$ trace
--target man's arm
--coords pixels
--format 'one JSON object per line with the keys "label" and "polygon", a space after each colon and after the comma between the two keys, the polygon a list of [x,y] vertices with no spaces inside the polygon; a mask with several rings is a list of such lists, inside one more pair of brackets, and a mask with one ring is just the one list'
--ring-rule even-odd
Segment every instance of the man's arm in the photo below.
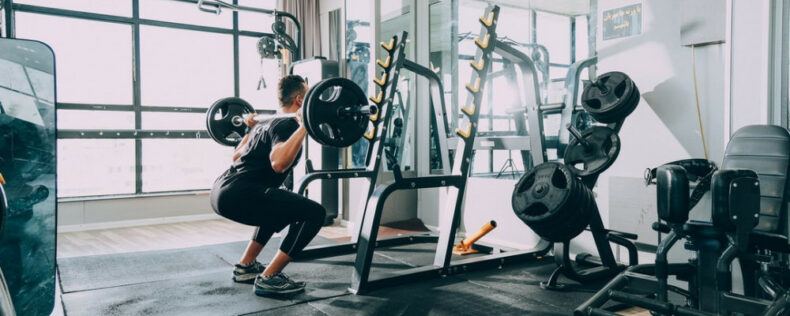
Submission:
{"label": "man's arm", "polygon": [[249,133],[244,136],[239,144],[234,151],[232,155],[232,161],[234,162],[238,160],[241,156],[242,153],[247,150],[248,145],[249,141]]}
{"label": "man's arm", "polygon": [[273,146],[270,154],[270,158],[272,169],[277,173],[284,173],[293,163],[302,146],[304,140],[307,133],[300,120],[297,118],[299,126],[296,130],[286,141],[277,143]]}

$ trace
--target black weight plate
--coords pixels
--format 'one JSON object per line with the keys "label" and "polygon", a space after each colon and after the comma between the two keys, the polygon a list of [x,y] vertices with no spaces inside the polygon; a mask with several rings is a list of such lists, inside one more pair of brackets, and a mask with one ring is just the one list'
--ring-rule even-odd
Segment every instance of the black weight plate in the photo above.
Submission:
{"label": "black weight plate", "polygon": [[632,80],[625,74],[621,72],[609,72],[598,77],[595,84],[591,84],[585,87],[582,96],[582,104],[585,110],[589,112],[597,121],[604,123],[613,123],[623,118],[621,117],[612,116],[612,113],[620,113],[621,107],[630,107],[635,86]]}
{"label": "black weight plate", "polygon": [[573,193],[571,189],[574,179],[572,173],[564,165],[553,162],[549,162],[538,165],[523,176],[517,184],[511,196],[511,204],[516,215],[528,225],[539,224],[550,220],[559,212],[563,210]]}
{"label": "black weight plate", "polygon": [[630,98],[624,105],[618,109],[606,114],[601,114],[601,120],[606,121],[616,122],[626,118],[635,110],[639,103],[640,99],[640,93],[638,87],[634,84],[634,88]]}
{"label": "black weight plate", "polygon": [[315,140],[323,145],[334,147],[347,147],[359,140],[368,128],[369,117],[365,115],[341,117],[338,113],[338,109],[351,105],[367,105],[367,98],[364,92],[357,84],[350,80],[343,78],[331,78],[322,81],[311,88],[310,97],[305,99],[304,112],[305,117],[309,122],[310,128],[308,132]]}
{"label": "black weight plate", "polygon": [[307,99],[308,100],[309,100],[313,97],[312,95],[315,90],[315,89],[310,88],[307,92],[304,98],[304,101],[302,107],[302,123],[305,129],[308,133],[309,135],[313,135],[315,133],[311,130],[312,126],[308,123],[310,123],[309,119],[307,117],[306,113],[308,113],[306,109],[308,105]]}
{"label": "black weight plate", "polygon": [[563,221],[562,229],[556,231],[556,238],[562,240],[569,240],[581,234],[589,224],[591,213],[597,211],[597,208],[592,191],[579,181],[580,187],[578,192],[580,193],[579,206],[577,209],[572,220]]}
{"label": "black weight plate", "polygon": [[229,97],[217,101],[209,107],[206,116],[207,130],[211,138],[221,144],[228,146],[236,146],[241,140],[246,133],[246,126],[243,121],[234,123],[234,118],[238,117],[243,119],[243,116],[255,112],[254,108],[247,102],[241,98]]}
{"label": "black weight plate", "polygon": [[563,224],[568,221],[573,221],[578,215],[580,207],[585,206],[582,203],[583,194],[579,190],[578,182],[575,177],[572,177],[573,181],[569,186],[569,196],[566,202],[561,209],[557,209],[551,216],[538,220],[530,221],[531,227],[549,227],[549,230],[554,230],[558,226]]}
{"label": "black weight plate", "polygon": [[559,242],[569,240],[580,234],[589,225],[589,215],[594,207],[591,193],[582,182],[578,180],[574,182],[573,197],[562,211],[558,211],[557,216],[544,223],[536,224],[529,226],[544,239],[554,242]]}
{"label": "black weight plate", "polygon": [[616,132],[608,127],[602,126],[595,126],[582,132],[582,137],[591,147],[586,149],[577,139],[572,138],[565,152],[564,159],[565,164],[578,176],[583,177],[601,173],[611,166],[619,154],[620,148],[620,139]]}
{"label": "black weight plate", "polygon": [[257,47],[260,57],[264,59],[272,59],[276,57],[276,45],[273,38],[267,35],[260,38],[257,43]]}

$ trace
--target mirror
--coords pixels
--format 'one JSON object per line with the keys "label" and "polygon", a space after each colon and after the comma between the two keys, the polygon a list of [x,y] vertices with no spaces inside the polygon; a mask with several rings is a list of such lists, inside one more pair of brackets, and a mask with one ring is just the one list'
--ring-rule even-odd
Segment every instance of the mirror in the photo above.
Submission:
{"label": "mirror", "polygon": [[[345,55],[346,77],[352,80],[364,90],[367,95],[373,95],[374,91],[370,91],[369,83],[371,80],[369,75],[372,67],[371,58],[371,44],[373,41],[371,22],[373,20],[372,13],[372,4],[367,1],[356,1],[346,0],[345,35]],[[362,139],[351,147],[351,168],[364,168],[366,165],[366,161],[368,149],[368,140]]]}
{"label": "mirror", "polygon": [[7,207],[3,209],[2,224],[0,228],[0,267],[5,278],[17,315],[49,315],[54,307],[55,289],[56,208],[55,146],[56,142],[55,115],[55,79],[54,54],[48,46],[39,42],[11,39],[0,39],[0,114],[0,172],[5,180],[3,186]]}

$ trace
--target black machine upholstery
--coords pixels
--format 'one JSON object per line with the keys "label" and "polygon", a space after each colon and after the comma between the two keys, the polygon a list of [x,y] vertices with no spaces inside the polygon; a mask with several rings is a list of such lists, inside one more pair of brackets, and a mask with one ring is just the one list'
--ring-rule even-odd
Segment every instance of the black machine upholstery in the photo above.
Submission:
{"label": "black machine upholstery", "polygon": [[666,165],[658,168],[656,172],[657,190],[657,202],[658,218],[667,222],[680,224],[684,223],[688,220],[689,196],[689,182],[685,168],[675,165]]}
{"label": "black machine upholstery", "polygon": [[786,129],[776,126],[762,126],[747,126],[737,131],[728,144],[722,165],[722,169],[747,169],[755,171],[760,179],[761,197],[760,219],[755,230],[770,233],[777,233],[787,236],[787,220],[786,216],[787,204],[787,177],[790,164],[790,135]]}
{"label": "black machine upholstery", "polygon": [[[778,126],[755,125],[744,127],[735,132],[727,146],[720,171],[708,167],[704,179],[699,179],[690,198],[688,181],[695,182],[693,176],[703,174],[676,162],[650,170],[647,180],[656,179],[658,218],[667,223],[655,222],[653,228],[667,234],[657,247],[655,263],[635,266],[617,276],[587,301],[575,310],[575,315],[614,315],[603,307],[611,300],[669,315],[749,315],[776,316],[778,311],[787,311],[790,305],[790,292],[784,287],[787,283],[788,223],[788,172],[790,168],[790,131]],[[666,255],[679,240],[686,240],[685,248],[696,252],[696,257],[687,262],[669,263]],[[730,266],[736,258],[741,266],[742,294],[732,292],[733,276]],[[688,291],[673,289],[668,282],[672,276],[679,280],[688,282]],[[669,290],[687,297],[687,303],[677,305],[669,300]],[[654,299],[630,293],[655,293]],[[693,198],[697,192],[704,193],[695,206]]]}
{"label": "black machine upholstery", "polygon": [[[733,135],[726,149],[721,169],[726,170],[741,169],[752,170],[757,174],[760,181],[760,212],[759,221],[752,235],[753,242],[757,247],[778,250],[786,249],[788,245],[788,220],[787,211],[788,198],[787,191],[788,171],[790,171],[790,133],[784,128],[778,126],[760,125],[753,125],[741,128]],[[709,192],[691,212],[689,221],[686,226],[692,233],[698,226],[710,226],[712,219],[711,208],[711,196]]]}

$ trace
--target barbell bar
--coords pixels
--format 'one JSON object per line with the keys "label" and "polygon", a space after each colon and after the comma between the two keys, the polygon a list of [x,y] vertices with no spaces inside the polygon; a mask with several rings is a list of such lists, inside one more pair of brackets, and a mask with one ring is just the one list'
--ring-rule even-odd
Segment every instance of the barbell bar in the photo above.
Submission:
{"label": "barbell bar", "polygon": [[[333,147],[346,147],[360,140],[368,128],[371,115],[377,115],[379,111],[378,106],[369,104],[366,95],[358,85],[349,79],[341,78],[331,78],[319,82],[307,91],[302,108],[302,121],[309,135],[320,144]],[[245,100],[235,97],[228,97],[217,101],[207,110],[207,129],[210,136],[218,143],[229,146],[236,146],[247,132],[247,127],[244,123],[244,119],[249,115],[255,115],[255,120],[260,123],[266,123],[279,118],[295,117],[295,113],[269,115],[256,115],[253,107]]]}

